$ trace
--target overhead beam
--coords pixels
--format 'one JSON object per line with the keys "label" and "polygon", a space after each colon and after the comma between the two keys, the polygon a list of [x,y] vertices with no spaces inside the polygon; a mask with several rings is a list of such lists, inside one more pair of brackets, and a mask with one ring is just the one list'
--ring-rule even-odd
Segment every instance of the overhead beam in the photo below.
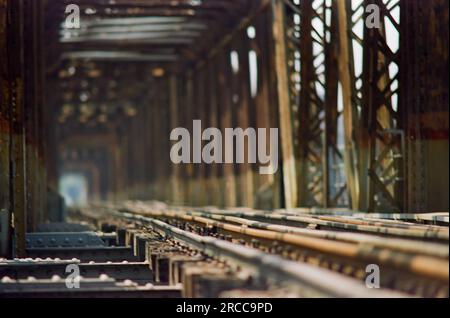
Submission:
{"label": "overhead beam", "polygon": [[163,32],[145,32],[137,33],[139,32],[130,33],[126,33],[106,34],[98,33],[88,34],[81,32],[81,36],[71,37],[62,37],[60,42],[69,42],[75,39],[79,39],[85,41],[99,40],[103,41],[112,40],[141,40],[163,39],[170,40],[171,37],[178,38],[187,38],[198,37],[200,33],[193,31],[185,31],[177,32],[173,35],[171,31]]}
{"label": "overhead beam", "polygon": [[71,52],[67,52],[62,55],[62,59],[79,59],[102,60],[123,61],[146,62],[174,62],[178,59],[177,55],[169,54],[142,54],[134,52],[112,51],[73,51]]}
{"label": "overhead beam", "polygon": [[[116,26],[125,26],[148,25],[166,25],[188,23],[192,19],[185,17],[178,17],[156,16],[142,16],[122,18],[110,17],[112,18],[105,18],[97,19],[99,18],[94,16],[92,17],[82,19],[83,28],[99,27]],[[64,22],[60,24],[61,28],[64,28],[65,24]]]}
{"label": "overhead beam", "polygon": [[[122,25],[102,25],[92,24],[87,26],[83,26],[81,32],[86,33],[118,33],[129,32],[127,33],[136,32],[147,32],[170,31],[174,32],[181,31],[201,31],[207,29],[207,25],[203,23],[191,22],[182,22],[178,23],[150,23],[142,24],[142,23]],[[66,29],[61,32],[75,33],[80,32],[80,30]]]}
{"label": "overhead beam", "polygon": [[293,138],[292,123],[288,82],[288,76],[287,67],[285,31],[285,9],[283,1],[272,0],[272,11],[273,15],[272,19],[273,37],[275,48],[275,53],[278,98],[278,103],[280,126],[283,177],[285,208],[294,208],[297,204],[297,192],[296,171],[294,151]]}
{"label": "overhead beam", "polygon": [[112,4],[107,0],[96,1],[78,1],[78,5],[82,6],[82,8],[98,9],[113,8],[136,9],[145,9],[149,8],[154,9],[183,9],[199,11],[206,11],[210,10],[219,11],[224,11],[228,14],[233,14],[237,15],[242,14],[246,7],[242,2],[229,1],[225,0],[212,0],[208,1],[190,0],[166,1],[168,0],[149,1],[143,0],[139,1],[133,0],[117,0]]}
{"label": "overhead beam", "polygon": [[81,38],[65,39],[62,43],[96,43],[97,45],[114,44],[127,46],[130,45],[158,44],[177,45],[181,44],[188,45],[193,43],[193,38],[166,38],[162,37],[158,38],[150,39],[144,37],[138,38],[132,38],[132,39],[125,37],[120,37],[108,39],[92,38]]}

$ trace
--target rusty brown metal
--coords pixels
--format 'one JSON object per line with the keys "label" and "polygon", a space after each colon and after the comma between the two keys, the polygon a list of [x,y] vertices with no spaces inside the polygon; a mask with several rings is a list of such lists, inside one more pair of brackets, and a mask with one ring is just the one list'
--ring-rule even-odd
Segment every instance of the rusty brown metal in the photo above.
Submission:
{"label": "rusty brown metal", "polygon": [[286,37],[285,24],[285,7],[283,1],[272,1],[272,32],[274,44],[275,66],[277,79],[277,91],[280,127],[281,149],[281,155],[283,167],[284,204],[288,208],[292,208],[298,205],[297,190],[297,180],[293,139],[292,117],[290,103],[290,94],[288,84],[288,75],[286,61],[286,45],[285,41]]}
{"label": "rusty brown metal", "polygon": [[[382,268],[381,288],[388,288],[412,295],[430,297],[442,297],[448,293],[448,252],[445,245],[448,240],[448,228],[441,226],[432,226],[387,219],[382,222],[355,221],[356,214],[340,215],[322,214],[323,221],[315,216],[270,213],[248,209],[241,211],[204,208],[200,211],[191,207],[172,207],[156,203],[126,202],[115,206],[94,205],[80,211],[86,218],[105,219],[126,220],[136,228],[142,226],[145,232],[149,226],[161,232],[167,238],[174,238],[182,246],[186,243],[195,250],[201,249],[214,259],[218,257],[223,261],[222,266],[230,265],[230,273],[233,268],[233,257],[219,247],[224,244],[237,252],[242,246],[247,246],[267,257],[271,254],[281,258],[275,263],[280,266],[287,260],[294,261],[291,266],[300,268],[306,264],[325,270],[334,272],[342,277],[352,278],[363,283],[366,264],[375,263]],[[433,243],[432,238],[421,237],[420,241],[403,238],[381,237],[379,233],[383,232],[387,229],[409,231],[410,236],[414,233],[437,232],[447,231],[446,237],[439,243]],[[279,221],[288,222],[294,219],[309,223],[321,222],[321,229],[296,225],[278,225]],[[332,222],[353,225],[343,232],[343,227],[338,230],[322,230],[326,223],[331,224]],[[357,228],[364,227],[369,223],[379,229],[372,234],[363,234],[355,232]],[[189,262],[194,273],[199,273],[201,265]],[[413,281],[420,288],[410,288]],[[332,287],[336,280],[330,280],[328,286]],[[210,250],[208,244],[214,244],[214,248]],[[242,255],[240,263],[247,259]],[[232,284],[232,277],[228,277],[228,282]]]}

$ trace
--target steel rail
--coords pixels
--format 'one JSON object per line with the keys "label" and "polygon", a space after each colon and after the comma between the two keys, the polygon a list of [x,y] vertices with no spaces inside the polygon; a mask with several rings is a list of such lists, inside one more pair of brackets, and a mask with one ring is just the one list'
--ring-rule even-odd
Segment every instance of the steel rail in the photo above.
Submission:
{"label": "steel rail", "polygon": [[[391,238],[387,239],[383,237],[370,234],[363,234],[359,233],[324,230],[319,231],[300,227],[280,225],[269,223],[256,221],[248,219],[242,217],[248,209],[234,211],[230,211],[215,209],[184,207],[168,207],[167,210],[172,210],[182,212],[193,215],[209,217],[216,220],[225,220],[247,226],[263,229],[267,229],[284,233],[290,233],[310,236],[315,237],[354,243],[371,244],[375,246],[389,248],[409,253],[416,253],[445,258],[449,258],[449,251],[447,245],[442,244],[397,238]],[[141,203],[125,204],[126,211],[134,211],[137,207],[141,211],[145,211],[150,207]],[[261,211],[256,212],[251,212],[253,217],[253,213],[264,216],[267,212]]]}
{"label": "steel rail", "polygon": [[273,231],[249,228],[245,226],[238,226],[213,220],[208,218],[182,214],[176,212],[148,211],[139,211],[138,213],[153,217],[165,217],[181,219],[181,220],[200,223],[206,226],[213,226],[237,234],[250,236],[254,238],[278,241],[303,248],[314,250],[321,253],[334,255],[336,256],[380,264],[384,264],[416,274],[448,282],[449,278],[449,272],[448,261],[423,255],[413,255],[400,252],[393,252],[386,249],[375,250],[369,247],[362,246],[344,242],[330,241],[325,239],[300,236],[295,234],[275,232]]}
{"label": "steel rail", "polygon": [[381,220],[362,218],[357,218],[345,216],[340,218],[333,216],[315,216],[313,217],[321,220],[341,222],[350,224],[361,225],[365,225],[380,226],[396,228],[407,229],[413,228],[416,229],[422,229],[426,231],[435,230],[437,231],[448,232],[448,228],[431,225],[416,224],[409,222],[389,220]]}
{"label": "steel rail", "polygon": [[136,214],[113,211],[107,211],[109,215],[132,222],[148,226],[181,243],[185,244],[210,256],[225,261],[236,268],[245,269],[264,282],[280,282],[298,288],[304,296],[320,297],[410,297],[409,295],[384,289],[370,289],[365,286],[359,280],[343,276],[332,271],[305,264],[287,260],[279,256],[268,254],[252,248],[235,244],[222,240],[210,237],[206,237],[177,228],[159,220]]}
{"label": "steel rail", "polygon": [[365,219],[378,219],[382,220],[403,221],[421,221],[436,222],[449,223],[449,212],[417,213],[366,213],[358,211],[350,211],[347,209],[332,209],[310,208],[298,208],[294,209],[285,210],[281,209],[277,210],[278,213],[294,215],[301,215],[305,214],[310,215],[324,215],[343,216],[341,217],[350,216]]}
{"label": "steel rail", "polygon": [[348,230],[354,230],[374,233],[406,237],[427,238],[434,239],[449,240],[449,234],[448,230],[431,228],[426,230],[416,229],[408,229],[390,228],[371,225],[361,225],[349,224],[342,221],[330,221],[320,220],[308,217],[292,216],[286,216],[274,214],[268,218],[311,224],[316,224],[336,228],[340,228]]}
{"label": "steel rail", "polygon": [[270,214],[250,211],[246,211],[234,213],[230,213],[229,211],[216,211],[213,213],[228,215],[233,214],[236,216],[248,218],[260,218],[284,222],[291,222],[309,225],[312,224],[339,229],[342,229],[355,232],[365,232],[388,235],[395,236],[428,239],[449,240],[449,232],[447,227],[438,227],[416,228],[415,226],[410,228],[397,228],[381,226],[353,224],[351,222],[347,222],[343,219],[339,219],[334,221],[328,220],[323,220],[309,216],[295,215],[275,213]]}
{"label": "steel rail", "polygon": [[341,232],[325,230],[316,230],[280,225],[250,220],[233,216],[220,215],[204,212],[185,212],[189,215],[208,217],[215,220],[232,222],[250,227],[269,230],[284,233],[288,233],[309,236],[313,237],[359,244],[361,245],[365,244],[377,247],[387,248],[408,253],[415,253],[449,259],[449,252],[448,245],[410,240],[393,238],[389,239],[373,235],[347,232]]}
{"label": "steel rail", "polygon": [[[328,216],[352,217],[371,220],[378,219],[381,221],[386,221],[405,222],[412,221],[421,222],[425,221],[430,222],[436,222],[449,223],[449,212],[419,213],[366,213],[358,211],[353,211],[342,208],[334,208],[330,209],[320,208],[294,208],[292,209],[278,209],[271,211],[258,211],[262,214],[275,213],[279,214],[296,216],[300,215],[315,216],[323,215]],[[226,210],[215,208],[214,209],[217,213],[228,214],[228,213],[233,214],[240,210],[239,208],[233,208],[233,210]],[[195,207],[197,208],[187,207],[178,207],[181,209],[195,209],[205,211],[203,212],[211,211],[212,208],[207,208]],[[247,208],[241,211],[245,212],[250,210]],[[411,223],[417,225],[417,224]]]}
{"label": "steel rail", "polygon": [[[432,221],[445,222],[448,217],[448,213],[432,213],[432,215],[422,214],[380,214],[356,213],[338,210],[333,212],[326,210],[317,210],[313,208],[309,209],[305,208],[292,210],[279,210],[269,211],[255,210],[247,208],[235,208],[231,210],[224,210],[216,208],[203,207],[170,207],[170,208],[183,211],[188,210],[194,210],[204,212],[217,214],[238,216],[243,214],[250,213],[263,217],[273,215],[284,215],[297,217],[309,217],[319,219],[334,218],[334,222],[342,223],[380,226],[389,227],[410,229],[410,228],[428,231],[449,232],[448,226],[443,226],[428,224],[419,224],[407,221]],[[362,222],[368,222],[365,224]]]}

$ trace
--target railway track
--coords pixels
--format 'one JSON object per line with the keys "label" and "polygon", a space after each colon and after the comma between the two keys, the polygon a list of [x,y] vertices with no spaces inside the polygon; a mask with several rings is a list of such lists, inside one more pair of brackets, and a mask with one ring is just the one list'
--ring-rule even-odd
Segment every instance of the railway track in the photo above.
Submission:
{"label": "railway track", "polygon": [[[162,203],[129,201],[119,204],[95,204],[71,211],[71,223],[41,225],[37,232],[27,234],[27,258],[0,260],[0,297],[209,297],[448,297],[449,262],[448,235],[448,219],[443,213],[431,215],[374,215],[335,211],[316,210],[260,211],[245,209],[223,210],[211,207],[196,208],[168,206]],[[68,288],[67,279],[71,273],[67,268],[77,268],[80,288]]]}
{"label": "railway track", "polygon": [[[200,264],[213,269],[208,263],[217,261],[225,265],[227,276],[218,286],[224,286],[222,291],[240,289],[267,291],[273,289],[287,290],[298,296],[376,297],[380,296],[395,297],[413,296],[426,297],[448,297],[448,227],[442,224],[445,217],[436,221],[411,219],[404,220],[382,217],[374,217],[339,212],[335,214],[277,211],[271,214],[262,211],[240,210],[233,211],[210,208],[174,208],[160,204],[128,202],[120,205],[96,205],[79,211],[77,217],[99,225],[106,222],[120,229],[122,233],[136,237],[144,237],[150,233],[158,236],[161,242],[170,242],[169,246],[188,250],[180,253],[165,253],[166,263],[171,264],[172,259],[186,259],[177,263]],[[368,265],[376,265],[380,271],[380,289],[370,289],[365,286]],[[151,240],[138,240],[128,242],[139,250],[139,243],[146,254],[145,258],[151,262],[149,247],[153,244]],[[198,260],[189,259],[193,254]],[[235,281],[229,277],[240,277]]]}

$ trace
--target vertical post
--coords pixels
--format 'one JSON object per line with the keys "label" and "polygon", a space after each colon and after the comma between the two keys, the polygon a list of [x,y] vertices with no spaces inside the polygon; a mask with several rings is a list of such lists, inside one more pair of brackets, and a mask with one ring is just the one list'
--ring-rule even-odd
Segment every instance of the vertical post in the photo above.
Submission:
{"label": "vertical post", "polygon": [[0,0],[0,55],[3,59],[0,59],[0,256],[12,257],[12,253],[11,249],[12,245],[11,238],[12,229],[11,224],[11,213],[10,172],[10,146],[11,140],[10,103],[11,93],[10,95],[9,70],[9,62],[7,53],[8,44],[8,38],[7,34],[9,6],[10,4],[8,0]]}
{"label": "vertical post", "polygon": [[420,1],[400,0],[401,21],[400,30],[400,95],[399,112],[402,116],[405,134],[405,146],[406,150],[404,191],[405,195],[405,204],[404,211],[410,213],[440,211],[449,211],[449,172],[448,168],[449,154],[449,124],[448,120],[449,104],[448,84],[449,80],[448,70],[449,34],[448,26],[449,18],[449,2],[444,0]]}
{"label": "vertical post", "polygon": [[[273,41],[273,26],[272,22],[273,16],[273,11],[271,6],[269,6],[265,13],[266,36],[265,45],[267,65],[268,89],[269,101],[270,105],[275,105],[274,107],[269,107],[269,121],[270,127],[275,127],[280,129],[280,118],[279,109],[276,105],[278,105],[278,96],[277,92],[278,88],[277,73],[275,50],[275,41]],[[280,208],[285,205],[284,198],[284,187],[282,182],[283,178],[283,168],[281,163],[277,172],[274,176],[274,183],[272,197],[274,208]]]}
{"label": "vertical post", "polygon": [[[374,194],[373,184],[368,173],[372,163],[375,158],[375,149],[376,136],[371,136],[376,134],[377,127],[375,125],[377,113],[377,108],[376,93],[378,85],[378,80],[376,77],[378,73],[378,50],[376,41],[378,41],[376,33],[377,29],[364,28],[363,57],[363,107],[361,113],[361,118],[360,135],[358,148],[359,152],[360,184],[360,209],[365,211],[369,210],[373,211],[373,207],[372,198]],[[364,0],[364,5],[372,4],[372,0]]]}
{"label": "vertical post", "polygon": [[37,5],[37,23],[36,27],[37,31],[36,36],[38,40],[37,43],[37,67],[35,83],[37,84],[36,95],[37,93],[37,100],[36,100],[38,112],[37,124],[38,148],[38,187],[36,195],[38,199],[37,203],[38,209],[37,222],[44,222],[45,218],[44,216],[47,209],[47,173],[45,168],[46,156],[45,148],[47,147],[46,134],[47,129],[44,119],[49,108],[44,99],[45,85],[45,65],[44,42],[45,38],[44,23],[44,1],[35,1]]}
{"label": "vertical post", "polygon": [[[217,81],[218,74],[216,66],[216,59],[212,60],[214,61],[209,61],[207,65],[207,80],[206,84],[208,88],[207,90],[208,98],[208,127],[219,128],[218,103],[219,104],[218,98]],[[208,187],[211,192],[209,196],[210,198],[209,204],[219,206],[223,206],[223,202],[221,192],[219,173],[220,168],[218,163],[215,163],[208,165],[207,169]]]}
{"label": "vertical post", "polygon": [[337,205],[337,200],[339,196],[331,197],[331,182],[337,182],[337,180],[333,180],[330,166],[332,161],[335,165],[341,155],[338,145],[338,119],[339,115],[338,110],[338,60],[337,56],[338,46],[337,40],[339,39],[337,24],[336,2],[334,0],[329,8],[325,8],[331,15],[331,20],[329,24],[324,20],[326,30],[330,35],[329,41],[325,40],[325,65],[326,69],[325,74],[326,78],[325,105],[325,136],[323,153],[324,161],[324,171],[323,180],[324,198],[323,203],[326,208]]}
{"label": "vertical post", "polygon": [[[311,175],[311,167],[315,164],[309,159],[315,155],[311,153],[316,146],[311,144],[314,142],[314,127],[317,120],[315,116],[317,112],[319,96],[315,97],[316,83],[316,70],[314,66],[313,43],[313,39],[312,35],[313,29],[312,23],[313,13],[312,1],[302,1],[300,5],[301,15],[301,39],[300,44],[301,68],[300,73],[301,83],[300,100],[298,110],[299,123],[298,136],[298,163],[297,167],[298,193],[298,205],[302,207],[318,204],[314,198],[315,182]],[[323,185],[319,183],[319,188]],[[320,167],[316,167],[320,171]]]}
{"label": "vertical post", "polygon": [[[179,73],[179,79],[178,83],[177,88],[179,99],[179,106],[177,110],[178,114],[178,120],[177,125],[180,127],[188,128],[189,121],[187,117],[189,113],[189,102],[187,98],[187,72]],[[179,181],[180,183],[181,197],[182,199],[180,204],[187,205],[189,200],[188,185],[189,180],[188,177],[188,164],[184,164],[179,165],[180,173],[180,177]]]}
{"label": "vertical post", "polygon": [[426,182],[425,178],[426,174],[426,170],[424,148],[424,141],[420,138],[422,134],[420,120],[420,115],[423,110],[423,103],[421,103],[421,76],[420,72],[422,61],[419,54],[419,47],[424,47],[422,43],[417,43],[419,39],[423,40],[421,27],[423,24],[419,17],[419,2],[415,1],[402,0],[400,4],[401,19],[401,31],[400,38],[402,50],[401,54],[400,75],[400,111],[404,116],[406,152],[407,162],[406,160],[405,174],[407,177],[407,182],[404,189],[405,195],[405,213],[413,213],[426,210],[427,200]]}
{"label": "vertical post", "polygon": [[[252,44],[258,57],[258,93],[254,100],[254,108],[256,128],[266,128],[266,147],[270,146],[270,128],[276,127],[271,125],[271,112],[270,105],[272,104],[271,99],[271,66],[272,60],[270,60],[270,49],[268,44],[268,40],[270,32],[268,14],[268,10],[264,10],[256,19],[256,38]],[[256,208],[267,208],[265,209],[275,208],[275,203],[273,199],[274,195],[278,194],[278,190],[275,181],[275,175],[260,175],[256,171]],[[268,196],[272,191],[272,196]]]}
{"label": "vertical post", "polygon": [[[220,99],[221,101],[221,131],[225,131],[225,128],[232,128],[232,105],[230,85],[231,81],[231,69],[229,59],[228,59],[230,51],[228,47],[219,54],[219,60],[220,70],[219,74],[218,89],[221,93]],[[224,200],[224,205],[227,207],[235,207],[237,202],[236,187],[233,164],[223,163]],[[223,145],[225,149],[233,146],[231,145],[226,145],[224,140]]]}
{"label": "vertical post", "polygon": [[[250,126],[249,117],[250,90],[249,77],[249,50],[248,41],[245,33],[241,33],[241,35],[237,40],[237,51],[239,58],[239,70],[237,76],[239,102],[236,106],[236,114],[238,127],[242,128],[244,131]],[[239,176],[239,183],[240,202],[242,206],[252,207],[254,203],[253,194],[253,179],[251,166],[248,162],[249,156],[248,146],[249,140],[244,143],[244,163],[238,164]]]}
{"label": "vertical post", "polygon": [[[203,64],[203,67],[196,70],[195,94],[196,98],[195,99],[196,101],[194,106],[195,108],[195,119],[201,120],[202,124],[202,130],[206,128],[205,114],[206,114],[205,108],[207,107],[206,102],[205,96],[206,78],[205,67]],[[196,205],[201,206],[205,205],[207,193],[206,184],[206,165],[201,159],[201,163],[195,164],[195,180],[196,198],[197,200]],[[205,143],[201,140],[201,146]],[[200,140],[201,138],[202,131],[200,132]],[[203,150],[203,147],[199,148]],[[195,138],[193,134],[191,135]]]}
{"label": "vertical post", "polygon": [[[185,127],[191,127],[193,123],[195,102],[194,99],[194,75],[192,70],[187,71],[186,86],[186,106]],[[187,204],[193,205],[194,203],[193,197],[194,191],[193,182],[194,184],[194,168],[193,163],[186,164],[185,177],[186,187],[186,191],[185,196]],[[191,162],[192,162],[192,154],[191,152]]]}
{"label": "vertical post", "polygon": [[297,191],[296,172],[294,152],[293,142],[292,123],[290,104],[288,81],[288,77],[286,61],[285,24],[285,6],[282,0],[272,0],[273,20],[272,19],[273,37],[275,48],[275,56],[277,81],[278,103],[280,126],[283,177],[284,193],[284,201],[286,209],[296,207],[297,203]]}
{"label": "vertical post", "polygon": [[[171,129],[175,129],[178,125],[178,92],[177,77],[175,74],[171,74],[169,78],[170,106],[170,125]],[[172,195],[171,199],[174,204],[180,204],[183,200],[181,196],[180,181],[180,166],[176,164],[171,164],[171,189]]]}
{"label": "vertical post", "polygon": [[23,52],[23,2],[20,0],[10,2],[10,28],[8,29],[8,39],[10,46],[8,53],[9,66],[11,71],[10,75],[11,103],[10,105],[11,109],[12,130],[11,143],[11,168],[10,175],[12,182],[12,201],[13,199],[12,209],[14,220],[15,256],[20,257],[24,257],[26,253],[25,248],[25,235],[27,230],[26,217],[26,199],[25,168],[26,160],[24,151],[25,147],[24,104],[24,72],[23,67],[24,63]]}
{"label": "vertical post", "polygon": [[39,13],[38,6],[41,1],[33,1],[25,0],[24,5],[26,18],[24,20],[24,26],[26,37],[26,50],[24,50],[24,61],[26,66],[25,71],[25,93],[24,100],[27,110],[24,114],[25,136],[25,152],[26,174],[26,195],[27,225],[28,231],[34,231],[40,207],[38,203],[39,197],[39,186],[40,186],[38,154],[39,146],[38,133],[39,135],[39,126],[38,115],[40,110],[38,97],[40,93],[38,90],[39,86],[38,78],[40,53],[38,49],[39,40],[38,33],[39,28],[38,23],[38,17]]}
{"label": "vertical post", "polygon": [[347,1],[335,0],[337,4],[338,20],[339,47],[340,47],[338,63],[339,63],[339,78],[342,89],[342,95],[344,110],[344,132],[345,146],[344,157],[347,180],[351,201],[351,207],[358,210],[360,206],[360,194],[357,161],[357,151],[354,138],[354,134],[357,129],[357,110],[353,107],[352,96],[351,69],[349,48],[352,44],[349,35],[351,31],[347,20],[352,18],[347,15]]}

